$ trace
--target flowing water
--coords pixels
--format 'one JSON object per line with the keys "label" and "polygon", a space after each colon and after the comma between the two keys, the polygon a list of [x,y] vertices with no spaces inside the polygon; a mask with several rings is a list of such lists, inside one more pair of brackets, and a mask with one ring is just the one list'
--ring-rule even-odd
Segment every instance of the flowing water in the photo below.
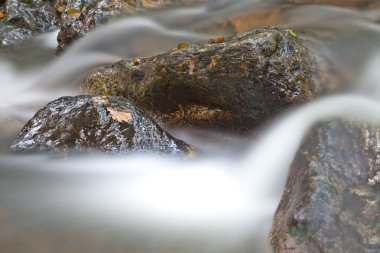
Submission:
{"label": "flowing water", "polygon": [[[274,213],[280,199],[289,167],[305,134],[318,121],[339,117],[363,120],[380,126],[379,82],[380,52],[377,47],[380,40],[380,26],[376,23],[380,16],[380,12],[375,9],[361,11],[329,6],[292,6],[281,3],[264,4],[257,1],[220,1],[193,7],[150,12],[144,16],[123,18],[98,29],[79,41],[59,58],[54,57],[56,33],[42,35],[21,49],[0,51],[1,92],[0,97],[0,252],[270,252],[267,238]],[[241,31],[264,25],[278,25],[294,29],[337,34],[333,39],[316,41],[339,69],[347,85],[346,93],[323,98],[299,107],[267,124],[257,139],[247,147],[243,140],[230,136],[219,142],[217,133],[212,143],[206,142],[196,134],[183,131],[173,133],[196,146],[203,147],[204,156],[191,161],[186,161],[164,157],[138,155],[123,157],[90,156],[61,160],[44,155],[20,156],[8,154],[7,149],[23,125],[41,106],[61,96],[78,94],[75,83],[92,69],[127,57],[148,56],[168,50],[179,43],[208,40],[214,22],[227,18],[246,17],[254,14],[262,19],[244,20]]]}

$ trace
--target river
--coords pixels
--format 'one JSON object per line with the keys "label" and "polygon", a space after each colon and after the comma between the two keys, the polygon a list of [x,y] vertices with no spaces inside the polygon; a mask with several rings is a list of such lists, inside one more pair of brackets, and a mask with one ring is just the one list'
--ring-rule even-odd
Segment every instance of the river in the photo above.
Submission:
{"label": "river", "polygon": [[[18,50],[0,50],[0,110],[0,252],[231,252],[271,252],[267,238],[275,211],[281,197],[289,167],[306,133],[315,122],[336,117],[360,119],[380,126],[379,82],[380,52],[378,45],[380,38],[380,9],[356,10],[330,6],[292,5],[281,3],[264,4],[259,1],[217,1],[199,6],[151,12],[146,16],[129,17],[107,24],[79,41],[60,57],[54,55],[56,32],[42,35]],[[204,132],[171,131],[173,135],[201,148],[202,156],[193,160],[182,160],[159,156],[133,155],[125,157],[113,157],[97,155],[60,159],[46,155],[9,155],[8,147],[23,125],[46,103],[62,96],[78,94],[76,83],[92,68],[130,57],[149,56],[163,52],[184,41],[188,43],[208,39],[210,34],[205,33],[213,22],[232,16],[240,22],[240,32],[264,25],[277,25],[291,28],[296,32],[304,30],[338,34],[332,39],[327,38],[317,41],[336,66],[348,86],[343,94],[334,94],[299,107],[268,122],[254,141],[247,142],[244,138]],[[244,18],[247,12],[257,17],[253,22]],[[205,135],[212,136],[204,140]]]}

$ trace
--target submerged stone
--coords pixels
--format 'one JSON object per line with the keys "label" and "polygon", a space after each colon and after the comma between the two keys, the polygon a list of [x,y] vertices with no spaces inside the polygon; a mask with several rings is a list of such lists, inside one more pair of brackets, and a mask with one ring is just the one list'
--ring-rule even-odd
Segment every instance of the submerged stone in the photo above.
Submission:
{"label": "submerged stone", "polygon": [[298,253],[302,252],[319,253],[330,253],[361,252],[374,253],[380,251],[380,140],[380,129],[363,123],[351,122],[332,121],[315,127],[299,151],[291,167],[283,195],[275,216],[271,234],[271,241],[276,253]]}
{"label": "submerged stone", "polygon": [[104,97],[83,95],[75,97],[63,97],[47,104],[43,109],[39,110],[33,118],[24,126],[19,135],[13,142],[11,146],[11,151],[24,153],[39,152],[65,153],[69,152],[78,153],[87,153],[93,151],[98,151],[113,154],[120,154],[134,152],[150,152],[163,153],[177,155],[184,155],[191,154],[192,148],[183,142],[174,138],[169,134],[165,132],[153,121],[141,112],[127,100],[115,97]]}
{"label": "submerged stone", "polygon": [[0,20],[0,46],[10,46],[19,44],[31,38],[36,34],[52,31],[58,28],[59,20],[50,4],[50,2],[45,0],[7,0],[0,9],[4,16]]}
{"label": "submerged stone", "polygon": [[309,101],[322,94],[330,93],[336,89],[335,82],[326,82],[326,78],[329,68],[323,70],[320,58],[310,51],[307,47],[308,43],[307,38],[288,29],[264,28],[245,33],[229,38],[225,38],[218,43],[203,43],[179,47],[175,45],[171,51],[147,58],[131,59],[124,60],[97,70],[90,74],[81,84],[83,91],[98,94],[123,96],[128,98],[141,108],[166,124],[171,125],[191,126],[232,130],[236,132],[248,132],[268,119],[272,118],[275,114],[293,105]]}

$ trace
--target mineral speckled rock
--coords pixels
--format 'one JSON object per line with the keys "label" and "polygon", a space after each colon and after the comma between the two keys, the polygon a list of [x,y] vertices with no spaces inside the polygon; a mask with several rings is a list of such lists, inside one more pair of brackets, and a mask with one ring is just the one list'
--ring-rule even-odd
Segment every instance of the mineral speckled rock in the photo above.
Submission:
{"label": "mineral speckled rock", "polygon": [[75,40],[85,35],[90,31],[96,28],[98,25],[106,23],[110,18],[126,14],[131,14],[143,11],[148,9],[161,7],[162,8],[169,6],[178,6],[187,5],[193,3],[200,2],[203,0],[178,0],[180,1],[166,0],[161,1],[153,0],[135,0],[131,1],[119,0],[100,0],[96,1],[86,0],[57,0],[55,7],[56,11],[61,15],[62,22],[61,29],[58,35],[58,42],[57,53],[61,52]]}
{"label": "mineral speckled rock", "polygon": [[58,28],[59,21],[49,1],[41,0],[8,0],[0,7],[0,11],[4,12],[4,17],[0,21],[0,45],[5,46],[10,46],[19,44],[30,38],[36,34],[52,31]]}
{"label": "mineral speckled rock", "polygon": [[16,140],[12,143],[11,150],[15,152],[27,153],[34,152],[51,152],[55,153],[70,152],[77,152],[81,153],[95,151],[99,151],[114,154],[119,154],[133,152],[155,152],[179,155],[183,155],[191,153],[191,147],[167,134],[156,124],[148,117],[141,112],[127,100],[115,97],[100,97],[83,95],[75,97],[63,97],[48,104],[42,109],[38,111],[34,117],[24,126]]}
{"label": "mineral speckled rock", "polygon": [[272,28],[264,28],[241,34],[224,40],[221,37],[219,43],[204,43],[192,45],[184,44],[166,53],[148,58],[127,59],[105,67],[90,74],[81,84],[83,90],[97,94],[125,96],[156,118],[162,120],[165,124],[204,127],[213,127],[241,132],[246,132],[270,118],[275,114],[293,105],[309,101],[321,94],[330,92],[336,88],[326,85],[316,65],[316,58],[310,52],[306,46],[306,40],[303,35],[297,34],[291,30]]}
{"label": "mineral speckled rock", "polygon": [[271,241],[276,253],[337,253],[356,252],[371,253],[380,252],[380,128],[371,127],[363,123],[334,121],[325,123],[314,128],[298,153],[291,167],[283,196],[275,216],[271,237]]}

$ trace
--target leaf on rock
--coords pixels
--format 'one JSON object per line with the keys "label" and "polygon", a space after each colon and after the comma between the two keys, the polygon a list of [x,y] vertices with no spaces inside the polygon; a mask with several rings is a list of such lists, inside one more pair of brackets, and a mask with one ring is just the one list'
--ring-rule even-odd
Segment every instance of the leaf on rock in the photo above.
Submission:
{"label": "leaf on rock", "polygon": [[73,18],[79,18],[81,14],[81,10],[79,9],[70,9],[66,11],[67,15]]}
{"label": "leaf on rock", "polygon": [[109,108],[106,109],[110,114],[113,119],[118,121],[121,122],[123,121],[128,123],[131,119],[132,121],[132,116],[130,112],[130,110],[126,109],[122,111],[117,110],[119,109],[109,107]]}
{"label": "leaf on rock", "polygon": [[293,29],[286,29],[285,31],[291,35],[291,36],[296,37],[297,36],[296,32],[293,31]]}
{"label": "leaf on rock", "polygon": [[182,43],[178,44],[177,48],[180,49],[186,48],[190,47],[190,45],[185,43]]}

